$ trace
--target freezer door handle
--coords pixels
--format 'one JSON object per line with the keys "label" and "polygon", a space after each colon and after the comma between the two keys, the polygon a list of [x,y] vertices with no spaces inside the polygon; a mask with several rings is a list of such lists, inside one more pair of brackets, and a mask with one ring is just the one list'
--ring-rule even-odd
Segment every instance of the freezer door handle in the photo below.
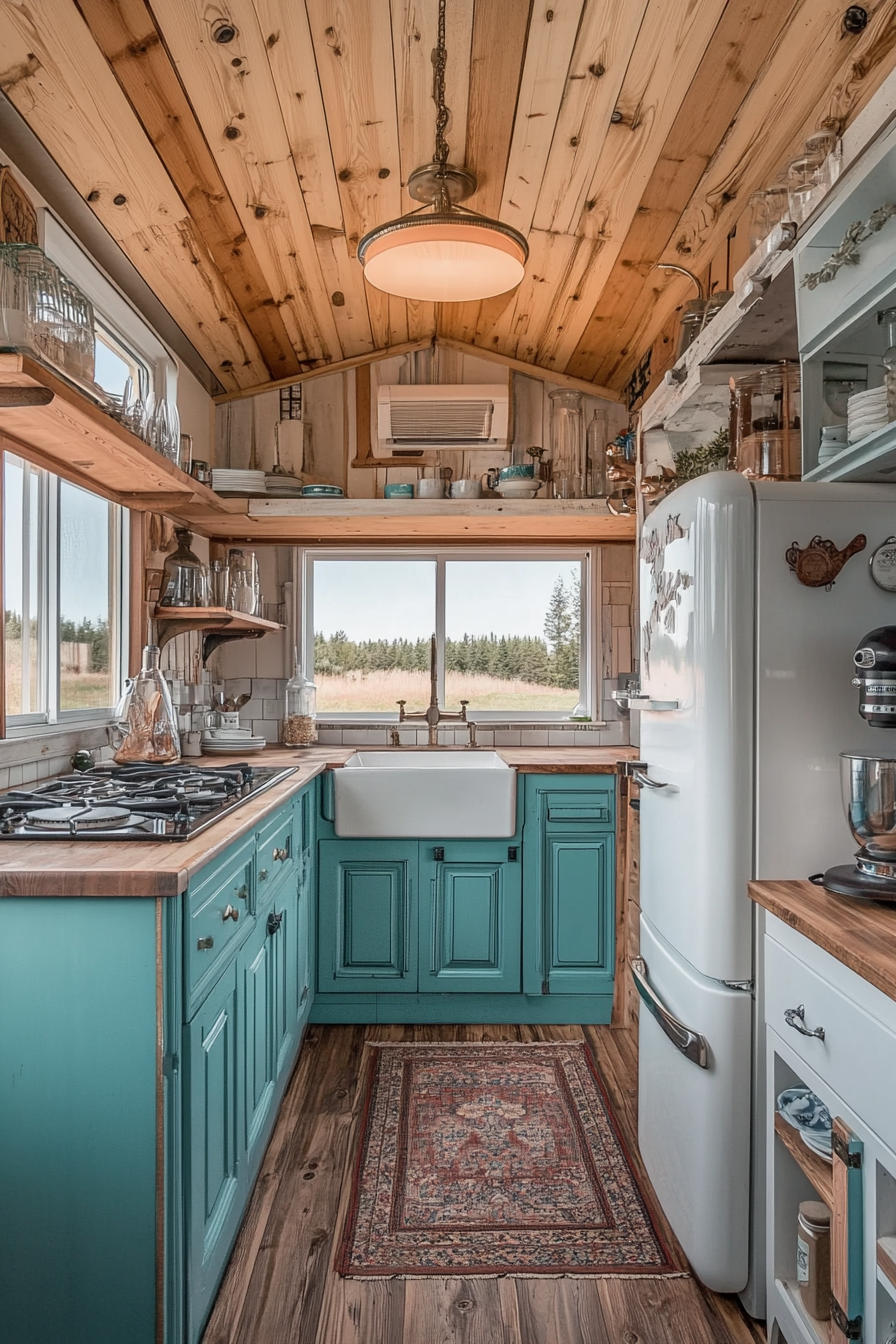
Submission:
{"label": "freezer door handle", "polygon": [[662,1003],[649,983],[647,966],[642,957],[630,959],[630,967],[639,996],[667,1036],[685,1057],[702,1068],[708,1068],[709,1054],[706,1038],[688,1027],[673,1015]]}

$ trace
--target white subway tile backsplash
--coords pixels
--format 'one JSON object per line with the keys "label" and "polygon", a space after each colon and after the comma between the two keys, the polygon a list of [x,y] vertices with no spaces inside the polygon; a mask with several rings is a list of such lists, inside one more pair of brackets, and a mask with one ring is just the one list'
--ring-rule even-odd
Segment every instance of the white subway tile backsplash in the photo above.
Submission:
{"label": "white subway tile backsplash", "polygon": [[495,747],[517,747],[521,745],[521,730],[496,730],[494,736]]}
{"label": "white subway tile backsplash", "polygon": [[252,687],[252,694],[255,699],[274,698],[278,695],[277,684],[277,680],[274,678],[255,678]]}
{"label": "white subway tile backsplash", "polygon": [[3,787],[7,787],[11,788],[16,787],[22,783],[23,773],[23,769],[21,765],[10,766],[4,773],[6,777]]}
{"label": "white subway tile backsplash", "polygon": [[30,784],[35,782],[38,778],[38,762],[28,762],[22,764],[22,784]]}
{"label": "white subway tile backsplash", "polygon": [[321,728],[318,732],[318,742],[323,745],[343,745],[343,729]]}
{"label": "white subway tile backsplash", "polygon": [[280,726],[279,721],[273,721],[265,719],[253,719],[251,723],[253,735],[264,737],[266,741],[270,744],[279,742],[280,732]]}
{"label": "white subway tile backsplash", "polygon": [[253,679],[249,677],[238,677],[225,679],[224,686],[225,694],[231,698],[244,694],[253,694]]}
{"label": "white subway tile backsplash", "polygon": [[262,717],[269,719],[281,719],[284,714],[284,701],[280,698],[264,698],[262,701]]}

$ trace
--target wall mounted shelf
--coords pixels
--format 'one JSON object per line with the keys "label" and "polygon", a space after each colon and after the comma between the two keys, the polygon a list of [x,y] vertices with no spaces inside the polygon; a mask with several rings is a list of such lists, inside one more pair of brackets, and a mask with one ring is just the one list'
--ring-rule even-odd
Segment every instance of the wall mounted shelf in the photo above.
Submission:
{"label": "wall mounted shelf", "polygon": [[218,607],[182,608],[156,606],[153,613],[157,631],[157,642],[161,647],[177,635],[196,631],[203,632],[203,662],[207,661],[211,653],[222,644],[236,639],[259,638],[269,633],[280,631],[284,627],[275,622]]}

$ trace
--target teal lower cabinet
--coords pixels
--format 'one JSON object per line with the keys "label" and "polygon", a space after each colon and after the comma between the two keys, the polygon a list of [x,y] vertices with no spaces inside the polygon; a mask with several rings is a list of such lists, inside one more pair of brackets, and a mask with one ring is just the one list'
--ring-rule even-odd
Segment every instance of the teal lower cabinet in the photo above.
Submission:
{"label": "teal lower cabinet", "polygon": [[323,1022],[490,1022],[609,1023],[614,985],[616,780],[614,775],[518,775],[520,828],[510,840],[336,840],[327,821],[321,823],[318,899],[318,981],[313,1020]]}
{"label": "teal lower cabinet", "polygon": [[520,993],[522,987],[521,950],[522,904],[521,864],[518,859],[508,860],[508,848],[519,854],[519,848],[499,841],[453,841],[438,847],[420,843],[419,951],[418,990],[439,993]]}
{"label": "teal lower cabinet", "polygon": [[310,939],[314,920],[316,780],[194,875],[184,895],[161,898],[0,898],[0,1339],[9,1344],[197,1344],[230,1255],[314,1001]]}

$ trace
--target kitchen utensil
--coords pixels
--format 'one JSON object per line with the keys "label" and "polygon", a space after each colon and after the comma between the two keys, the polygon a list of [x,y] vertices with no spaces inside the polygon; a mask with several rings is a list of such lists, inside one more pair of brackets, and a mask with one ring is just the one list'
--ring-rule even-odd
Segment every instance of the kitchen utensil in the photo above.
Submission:
{"label": "kitchen utensil", "polygon": [[242,693],[235,698],[233,702],[234,708],[238,712],[251,698],[251,693]]}

